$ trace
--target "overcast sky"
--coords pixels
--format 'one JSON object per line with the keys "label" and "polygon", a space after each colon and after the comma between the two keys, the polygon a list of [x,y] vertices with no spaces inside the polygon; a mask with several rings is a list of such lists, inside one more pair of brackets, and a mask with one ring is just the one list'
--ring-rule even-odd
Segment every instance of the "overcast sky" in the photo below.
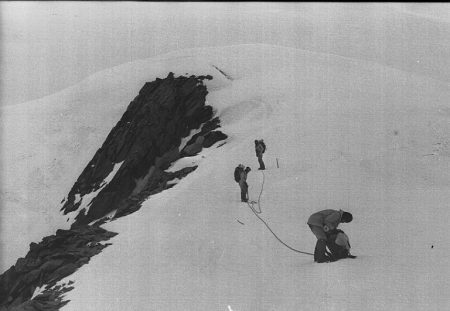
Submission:
{"label": "overcast sky", "polygon": [[37,2],[9,3],[1,2],[2,40],[2,69],[3,95],[2,102],[12,104],[45,95],[72,84],[99,70],[123,63],[187,47],[225,45],[243,43],[260,42],[263,28],[251,30],[254,24],[269,22],[270,18],[265,11],[272,7],[276,8],[277,4],[260,4],[255,12],[248,11],[254,4],[235,3],[223,4],[176,3],[90,2]]}
{"label": "overcast sky", "polygon": [[[346,56],[363,55],[369,59],[386,58],[380,48],[380,38],[369,32],[383,24],[380,33],[389,29],[389,21],[384,20],[393,14],[391,8],[384,4],[347,4],[263,3],[190,3],[94,2],[0,2],[1,42],[1,105],[9,105],[27,101],[51,94],[75,83],[97,71],[127,62],[185,48],[250,43],[267,43],[308,49],[323,52],[330,52]],[[449,6],[445,4],[396,4],[401,8],[415,14],[438,20],[437,24],[450,22]],[[448,35],[448,27],[438,28],[433,24],[437,31],[431,36],[434,41]],[[405,38],[405,40],[427,47],[427,37]],[[442,63],[439,68],[426,69],[432,74],[441,75]],[[398,41],[395,35],[384,46]],[[446,54],[431,57],[447,58]],[[361,40],[369,42],[362,46]]]}

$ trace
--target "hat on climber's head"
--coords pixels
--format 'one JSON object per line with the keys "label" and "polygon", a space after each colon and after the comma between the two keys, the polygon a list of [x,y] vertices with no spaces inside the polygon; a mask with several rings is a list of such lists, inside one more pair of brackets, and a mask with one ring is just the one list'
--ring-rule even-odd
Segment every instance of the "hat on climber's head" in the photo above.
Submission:
{"label": "hat on climber's head", "polygon": [[341,219],[341,222],[346,223],[347,223],[351,222],[353,218],[352,214],[347,212],[343,212]]}

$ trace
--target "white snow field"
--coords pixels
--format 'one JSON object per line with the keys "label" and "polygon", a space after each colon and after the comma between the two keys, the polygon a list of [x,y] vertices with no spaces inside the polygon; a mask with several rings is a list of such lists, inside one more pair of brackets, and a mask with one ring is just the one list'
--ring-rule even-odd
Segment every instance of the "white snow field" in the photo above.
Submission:
{"label": "white snow field", "polygon": [[[198,168],[172,188],[150,198],[138,212],[104,225],[106,229],[120,233],[111,240],[113,244],[67,279],[75,281],[75,288],[65,296],[72,301],[61,310],[350,310],[450,310],[450,245],[448,241],[450,186],[450,87],[448,78],[449,28],[448,20],[418,13],[420,8],[399,14],[401,6],[382,9],[390,17],[402,17],[385,24],[372,15],[369,25],[381,26],[372,33],[361,32],[358,37],[324,19],[320,27],[308,29],[324,40],[306,50],[260,44],[182,50],[125,64],[102,71],[63,91],[31,102],[0,108],[1,177],[0,182],[1,225],[0,244],[0,274],[28,252],[29,244],[70,225],[72,215],[60,215],[61,201],[145,82],[164,77],[171,71],[176,74],[211,74],[215,79],[206,82],[209,92],[207,99],[222,121],[222,131],[229,136],[224,146],[205,150],[197,156],[180,160],[170,170],[198,163]],[[316,239],[305,224],[311,213],[328,208],[343,209],[354,214],[354,222],[340,226],[349,235],[355,260],[348,259],[329,264],[314,264],[312,256],[295,253],[278,242],[263,224],[239,198],[239,188],[233,179],[233,168],[240,163],[253,167],[248,179],[251,199],[260,197],[261,216],[284,242],[299,250],[313,252]],[[268,170],[258,172],[253,140],[264,138],[268,149],[264,158]],[[327,17],[329,13],[313,10],[314,15]],[[390,50],[383,50],[383,42],[389,41]],[[220,73],[215,67],[226,73],[231,80]],[[362,22],[362,15],[354,23]]]}
{"label": "white snow field", "polygon": [[[173,187],[148,199],[138,212],[105,225],[106,229],[120,233],[105,250],[68,279],[75,281],[75,289],[65,296],[71,301],[63,310],[428,310],[444,310],[450,307],[447,293],[450,288],[449,246],[447,237],[450,193],[450,147],[450,91],[448,83],[363,61],[268,45],[243,45],[237,46],[186,50],[111,69],[129,76],[138,69],[163,78],[167,72],[214,75],[214,79],[207,83],[209,92],[207,99],[222,121],[222,131],[228,135],[227,144],[219,148],[211,147],[192,159],[182,159],[172,170],[195,163],[200,167]],[[297,249],[312,253],[316,240],[305,223],[312,212],[328,208],[343,209],[354,214],[354,222],[340,226],[349,235],[353,253],[359,257],[328,264],[314,264],[312,256],[295,253],[279,243],[245,203],[239,201],[239,188],[232,178],[234,167],[241,162],[254,168],[249,175],[250,197],[257,200],[263,185],[260,201],[263,217],[283,241]],[[268,147],[265,157],[267,171],[258,171],[252,141],[263,137]],[[225,78],[212,65],[226,73],[232,80]]]}

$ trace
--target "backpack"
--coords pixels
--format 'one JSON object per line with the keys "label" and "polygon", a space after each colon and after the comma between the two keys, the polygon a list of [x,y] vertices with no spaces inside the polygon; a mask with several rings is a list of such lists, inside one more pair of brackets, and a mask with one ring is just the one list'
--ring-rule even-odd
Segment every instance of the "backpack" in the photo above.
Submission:
{"label": "backpack", "polygon": [[[266,146],[264,142],[262,141],[264,140],[259,140],[257,141],[256,142],[256,146],[261,146],[262,148],[261,154],[262,152],[263,154],[266,150]],[[256,151],[257,153],[259,152],[257,151]]]}
{"label": "backpack", "polygon": [[263,148],[262,153],[265,153],[266,149],[266,146],[263,140],[260,140],[260,143]]}
{"label": "backpack", "polygon": [[349,240],[347,235],[341,230],[337,229],[327,236],[327,247],[329,251],[328,255],[331,261],[335,261],[343,258],[347,258],[349,256],[350,246]]}
{"label": "backpack", "polygon": [[239,182],[241,178],[241,172],[244,170],[239,166],[238,165],[235,169],[234,173],[234,177],[235,181],[239,183]]}

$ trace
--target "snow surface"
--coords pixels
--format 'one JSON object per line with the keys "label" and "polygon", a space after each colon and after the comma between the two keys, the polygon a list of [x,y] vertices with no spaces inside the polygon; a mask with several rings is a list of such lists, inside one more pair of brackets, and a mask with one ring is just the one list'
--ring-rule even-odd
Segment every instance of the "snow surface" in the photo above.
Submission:
{"label": "snow surface", "polygon": [[[448,37],[433,36],[433,31],[448,32],[448,21],[436,25],[414,13],[396,20],[394,9],[389,14],[389,36],[391,50],[383,51],[381,45],[375,48],[377,57],[370,57],[370,47],[357,37],[337,45],[336,51],[349,50],[346,57],[334,55],[332,43],[321,53],[298,49],[258,44],[184,50],[125,64],[102,71],[63,91],[32,102],[1,108],[2,151],[1,205],[1,272],[27,253],[29,244],[70,225],[66,216],[59,214],[60,202],[145,82],[165,77],[170,70],[176,74],[211,74],[215,79],[206,82],[209,92],[207,99],[222,121],[222,131],[229,136],[225,145],[204,150],[199,156],[181,159],[168,170],[194,165],[198,168],[172,188],[150,198],[138,212],[104,225],[106,229],[119,233],[105,250],[67,279],[75,281],[75,289],[65,296],[72,301],[61,310],[430,310],[449,310],[450,250],[447,235],[450,192],[450,88],[448,82]],[[245,204],[239,202],[239,189],[232,176],[234,168],[239,162],[253,167],[248,179],[251,199],[257,199],[262,188],[261,215],[284,242],[300,250],[312,252],[316,240],[305,223],[311,213],[326,208],[343,209],[354,214],[354,222],[340,226],[349,235],[353,253],[359,258],[328,264],[313,264],[311,256],[294,253],[279,243]],[[267,145],[265,173],[258,172],[252,141],[263,137]],[[348,34],[345,29],[324,27],[318,31]],[[376,28],[372,34],[379,40],[386,32]],[[215,67],[227,74],[232,80],[221,74]],[[354,23],[362,22],[362,14]],[[426,40],[405,40],[412,37]],[[425,53],[434,46],[433,53]]]}
{"label": "snow surface", "polygon": [[[138,212],[105,225],[106,229],[120,233],[112,239],[112,244],[70,278],[75,281],[75,289],[66,295],[71,301],[63,310],[409,310],[449,309],[450,303],[446,297],[450,286],[449,247],[446,235],[450,213],[447,204],[450,198],[449,150],[442,146],[450,140],[449,84],[373,63],[293,49],[264,45],[239,46],[181,51],[167,56],[140,62],[140,66],[165,62],[166,70],[179,70],[179,66],[187,64],[189,74],[213,74],[208,100],[222,121],[222,129],[229,137],[225,146],[204,150],[199,156],[180,160],[170,170],[196,163],[199,168],[172,188],[149,198]],[[249,175],[250,198],[257,199],[262,187],[261,215],[282,240],[296,249],[313,252],[315,239],[305,222],[311,213],[326,208],[343,209],[354,214],[354,222],[341,226],[350,237],[353,253],[360,256],[355,260],[345,260],[330,264],[314,264],[311,256],[292,252],[277,241],[246,205],[239,202],[239,189],[232,176],[234,167],[241,162],[254,168]],[[268,169],[263,173],[258,171],[252,141],[263,137],[268,147],[264,160]],[[221,77],[209,64],[213,64],[233,78],[232,82]]]}

